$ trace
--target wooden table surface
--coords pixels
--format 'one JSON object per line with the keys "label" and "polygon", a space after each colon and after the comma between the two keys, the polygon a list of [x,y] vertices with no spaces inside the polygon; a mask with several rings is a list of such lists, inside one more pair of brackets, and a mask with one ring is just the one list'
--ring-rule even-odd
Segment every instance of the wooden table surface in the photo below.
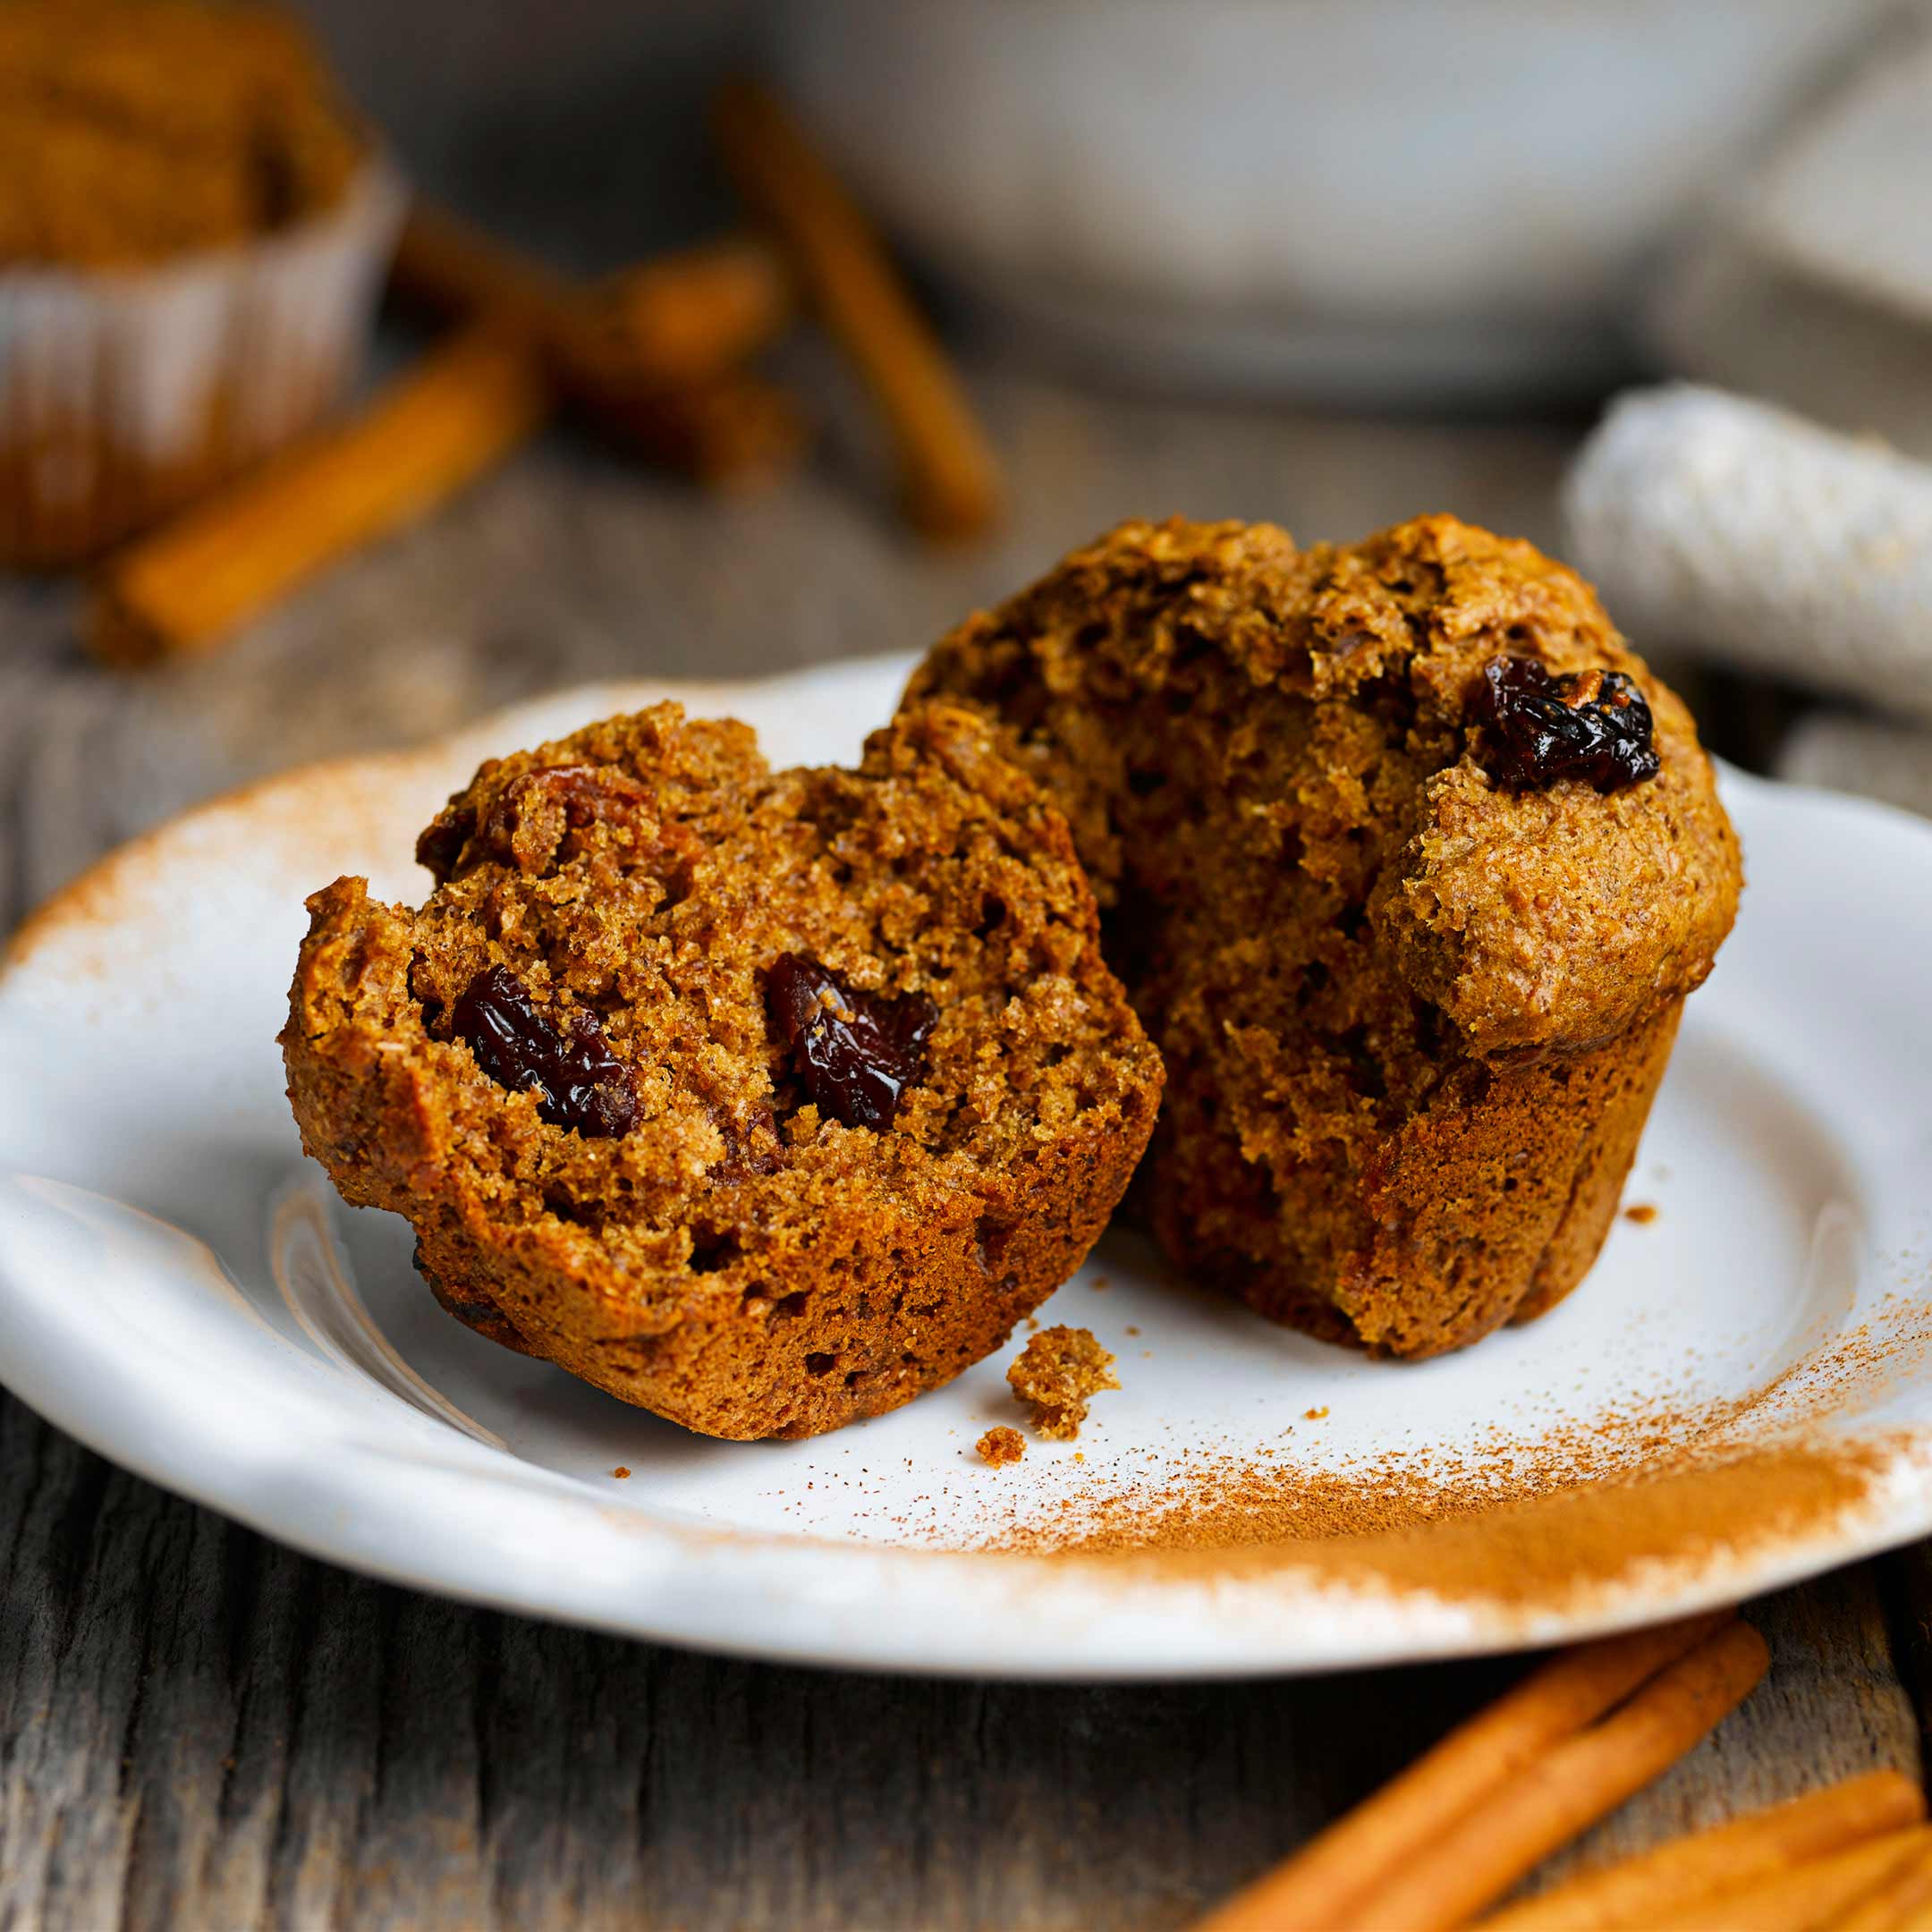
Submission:
{"label": "wooden table surface", "polygon": [[[309,1561],[117,1470],[0,1395],[0,1928],[1177,1928],[1394,1769],[1519,1667],[1505,1663],[1418,1668],[1317,1681],[1106,1688],[915,1682],[716,1660],[452,1606]],[[835,434],[809,472],[750,503],[710,504],[556,436],[425,528],[340,571],[208,665],[131,679],[94,671],[73,650],[68,588],[0,586],[0,932],[113,843],[216,789],[300,760],[419,737],[542,688],[603,674],[744,674],[919,642],[1124,513],[1272,516],[1305,536],[1352,537],[1412,511],[1442,507],[1554,543],[1554,487],[1576,432],[1564,426],[1408,425],[1122,402],[991,370],[980,388],[1019,486],[1006,535],[957,556],[923,553],[886,515],[867,437]],[[1784,1591],[1753,1608],[1775,1653],[1772,1676],[1708,1742],[1569,1856],[1627,1848],[1856,1769],[1922,1763],[1932,1565],[1919,1549]]]}

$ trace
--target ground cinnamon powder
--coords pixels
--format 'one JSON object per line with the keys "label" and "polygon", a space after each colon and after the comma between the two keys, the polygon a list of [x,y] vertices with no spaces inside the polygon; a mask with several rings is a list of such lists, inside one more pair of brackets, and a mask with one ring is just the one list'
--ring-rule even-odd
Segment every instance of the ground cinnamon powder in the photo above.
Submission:
{"label": "ground cinnamon powder", "polygon": [[1136,1578],[1248,1579],[1270,1575],[1520,1608],[1573,1607],[1657,1563],[1690,1571],[1820,1533],[1872,1501],[1901,1453],[1932,1450],[1932,1436],[1902,1428],[1847,1436],[1826,1422],[1871,1407],[1894,1377],[1917,1368],[1926,1346],[1917,1296],[1898,1295],[1876,1319],[1816,1348],[1747,1396],[1716,1402],[1631,1404],[1530,1441],[1495,1428],[1461,1453],[1386,1452],[1338,1466],[1298,1466],[1291,1448],[1238,1453],[1198,1451],[1160,1460],[1151,1480],[1124,1483],[1117,1467],[1070,1487],[1039,1517],[1003,1525],[982,1548],[1097,1564]]}
{"label": "ground cinnamon powder", "polygon": [[1893,1445],[1870,1442],[1843,1445],[1799,1444],[1653,1476],[1498,1498],[1494,1492],[1439,1487],[1398,1473],[1370,1481],[1235,1464],[1199,1470],[1151,1504],[1100,1504],[1082,1513],[1073,1535],[1020,1531],[994,1546],[1004,1550],[1127,1563],[1169,1575],[1246,1576],[1288,1570],[1329,1580],[1515,1606],[1547,1603],[1623,1580],[1647,1561],[1695,1563],[1823,1528],[1868,1498]]}

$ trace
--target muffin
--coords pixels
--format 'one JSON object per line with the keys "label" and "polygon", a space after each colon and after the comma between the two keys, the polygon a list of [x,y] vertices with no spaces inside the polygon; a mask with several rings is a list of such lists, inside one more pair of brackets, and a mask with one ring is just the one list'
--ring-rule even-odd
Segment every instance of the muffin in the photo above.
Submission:
{"label": "muffin", "polygon": [[1158,1111],[1160,1062],[1099,951],[1097,911],[1063,818],[1037,784],[996,754],[984,719],[946,705],[915,708],[870,741],[860,768],[769,771],[743,724],[688,720],[670,703],[484,766],[424,833],[417,852],[436,883],[419,911],[372,902],[361,879],[342,878],[313,897],[282,1042],[301,1139],[348,1200],[406,1215],[418,1234],[418,1265],[445,1307],[480,1332],[704,1434],[737,1438],[808,1436],[894,1408],[980,1360],[1081,1262],[1126,1186]]}
{"label": "muffin", "polygon": [[1438,515],[1347,546],[1302,548],[1269,525],[1128,522],[993,613],[975,616],[937,644],[912,679],[907,702],[964,701],[998,725],[1001,745],[1059,798],[1104,907],[1104,949],[1165,1059],[1166,1100],[1136,1199],[1174,1262],[1290,1326],[1394,1356],[1429,1357],[1552,1308],[1587,1272],[1607,1232],[1688,994],[1705,978],[1733,919],[1741,881],[1738,847],[1686,709],[1621,639],[1586,583],[1531,547]]}
{"label": "muffin", "polygon": [[260,457],[315,421],[354,376],[401,208],[401,194],[295,21],[264,5],[184,0],[8,0],[0,8],[0,562],[43,567],[78,562]]}

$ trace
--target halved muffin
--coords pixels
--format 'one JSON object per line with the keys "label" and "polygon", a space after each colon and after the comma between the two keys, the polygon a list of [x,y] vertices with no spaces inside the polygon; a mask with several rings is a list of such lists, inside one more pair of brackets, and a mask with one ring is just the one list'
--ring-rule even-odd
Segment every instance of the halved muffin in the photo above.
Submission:
{"label": "halved muffin", "polygon": [[860,768],[769,771],[743,724],[688,720],[669,703],[484,766],[424,834],[417,850],[437,885],[419,911],[377,903],[350,877],[314,895],[282,1041],[302,1140],[350,1201],[402,1212],[417,1229],[419,1265],[446,1307],[483,1332],[700,1432],[739,1438],[809,1435],[895,1407],[981,1359],[1080,1263],[1122,1193],[1151,1131],[1162,1080],[1158,1058],[1099,953],[1097,909],[1063,817],[1036,784],[996,754],[986,721],[953,706],[920,707],[871,739]]}
{"label": "halved muffin", "polygon": [[1104,905],[1104,945],[1166,1061],[1167,1095],[1146,1173],[1145,1206],[1169,1255],[1282,1321],[1391,1354],[1428,1356],[1546,1309],[1579,1282],[1599,1250],[1671,1048],[1684,996],[1704,979],[1733,919],[1741,880],[1738,847],[1687,711],[1621,640],[1586,583],[1528,545],[1434,516],[1349,546],[1301,548],[1270,525],[1130,522],[939,642],[911,682],[909,706],[942,697],[975,705],[1063,805]]}

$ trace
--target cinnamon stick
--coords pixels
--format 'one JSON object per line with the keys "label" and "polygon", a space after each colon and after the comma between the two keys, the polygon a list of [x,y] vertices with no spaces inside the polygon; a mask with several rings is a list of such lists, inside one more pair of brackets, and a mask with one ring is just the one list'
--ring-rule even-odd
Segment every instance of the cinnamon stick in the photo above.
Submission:
{"label": "cinnamon stick", "polygon": [[445,209],[419,200],[404,224],[389,273],[390,288],[406,302],[444,317],[487,314],[525,331],[561,359],[565,375],[593,383],[586,402],[597,406],[596,373],[620,369],[627,390],[676,389],[716,382],[775,340],[792,317],[792,284],[776,255],[750,236],[732,236],[640,263],[586,289]]}
{"label": "cinnamon stick", "polygon": [[998,466],[958,376],[866,219],[783,104],[758,84],[741,80],[721,90],[713,123],[724,160],[742,196],[780,243],[802,289],[876,400],[894,440],[906,506],[916,525],[932,536],[949,538],[974,535],[996,520],[1003,492]]}
{"label": "cinnamon stick", "polygon": [[1661,1671],[1688,1655],[1731,1620],[1718,1613],[1583,1646],[1553,1657],[1494,1705],[1453,1733],[1404,1773],[1322,1834],[1287,1863],[1256,1882],[1201,1923],[1198,1932],[1269,1932],[1269,1928],[1326,1928],[1335,1924],[1554,1747],[1580,1733]]}
{"label": "cinnamon stick", "polygon": [[640,368],[667,374],[682,384],[697,384],[736,365],[775,339],[792,317],[792,281],[778,256],[764,242],[748,235],[727,237],[621,269],[592,292]]}
{"label": "cinnamon stick", "polygon": [[1795,1868],[1677,1912],[1667,1913],[1650,1921],[1645,1932],[1820,1932],[1873,1897],[1932,1849],[1932,1830],[1922,1826],[1868,1840],[1841,1852]]}
{"label": "cinnamon stick", "polygon": [[1828,1932],[1914,1932],[1932,1921],[1932,1847],[1922,1846],[1895,1865],[1876,1888],[1841,1915],[1827,1921]]}
{"label": "cinnamon stick", "polygon": [[304,441],[226,491],[111,558],[97,577],[84,636],[95,655],[111,665],[131,665],[205,651],[323,567],[361,546],[408,526],[494,465],[541,426],[550,409],[549,384],[523,343],[479,324],[436,348],[393,382],[354,419]]}
{"label": "cinnamon stick", "polygon": [[791,284],[776,257],[752,239],[733,239],[689,249],[621,272],[596,288],[580,287],[444,209],[418,203],[404,227],[392,270],[392,286],[404,300],[443,315],[483,318],[527,338],[589,425],[704,483],[737,487],[766,481],[789,465],[808,439],[805,417],[788,394],[741,369],[743,361],[775,336],[792,313]]}
{"label": "cinnamon stick", "polygon": [[809,438],[810,424],[788,391],[747,372],[683,390],[624,395],[613,390],[606,397],[598,416],[599,426],[617,435],[634,450],[712,488],[733,492],[762,487],[791,470]]}
{"label": "cinnamon stick", "polygon": [[1925,1796],[1916,1782],[1895,1771],[1879,1771],[1840,1783],[1663,1845],[1653,1851],[1580,1877],[1483,1919],[1480,1932],[1621,1932],[1621,1928],[1648,1928],[1669,1915],[1767,1881],[1852,1845],[1919,1824],[1926,1816]]}
{"label": "cinnamon stick", "polygon": [[502,243],[483,230],[432,203],[414,201],[397,241],[389,275],[389,293],[434,318],[467,318],[485,311],[534,335],[541,335],[558,314],[573,301],[577,292],[567,278]]}
{"label": "cinnamon stick", "polygon": [[1757,1685],[1768,1665],[1768,1652],[1761,1636],[1747,1623],[1731,1623],[1669,1667],[1605,1720],[1553,1749],[1535,1767],[1492,1795],[1469,1826],[1408,1863],[1363,1906],[1338,1923],[1335,1932],[1373,1927],[1376,1932],[1447,1932],[1499,1898],[1541,1860],[1640,1790],[1694,1746]]}

